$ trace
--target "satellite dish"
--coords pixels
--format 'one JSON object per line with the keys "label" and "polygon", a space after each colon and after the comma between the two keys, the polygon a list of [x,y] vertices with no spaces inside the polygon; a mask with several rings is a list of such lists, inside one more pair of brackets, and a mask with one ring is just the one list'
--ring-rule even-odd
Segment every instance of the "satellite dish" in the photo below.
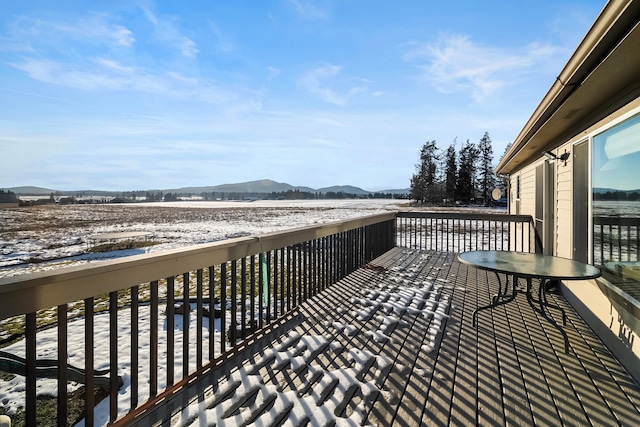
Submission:
{"label": "satellite dish", "polygon": [[493,200],[497,201],[498,200],[502,197],[502,193],[500,189],[498,188],[494,188],[491,193]]}

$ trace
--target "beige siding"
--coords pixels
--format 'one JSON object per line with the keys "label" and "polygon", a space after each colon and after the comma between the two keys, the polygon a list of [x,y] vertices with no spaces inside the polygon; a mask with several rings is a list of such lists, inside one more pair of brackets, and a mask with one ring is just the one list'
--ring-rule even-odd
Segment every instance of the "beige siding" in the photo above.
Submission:
{"label": "beige siding", "polygon": [[[573,225],[572,218],[572,163],[570,158],[566,163],[557,161],[556,164],[556,224],[555,249],[554,254],[561,257],[572,258],[572,229]],[[562,152],[566,151],[571,152],[571,144],[566,144],[557,151]]]}
{"label": "beige siding", "polygon": [[[629,367],[640,370],[640,319],[607,295],[612,287],[604,281],[581,281],[566,281],[563,287],[563,292],[597,332],[600,337],[612,347],[616,349],[615,354]],[[573,172],[572,157],[565,163],[556,160],[555,219],[555,256],[573,258],[573,207],[572,182]],[[582,142],[605,130],[615,122],[640,112],[640,97],[618,111],[585,131],[564,142],[554,152],[559,155],[565,151],[573,153],[574,145]],[[521,214],[535,215],[535,164],[542,160],[538,158],[533,163],[525,165],[511,177],[511,186],[515,188],[515,176],[520,173],[521,185]],[[515,205],[510,212],[515,213]],[[624,304],[632,303],[627,300]]]}
{"label": "beige siding", "polygon": [[522,170],[520,174],[521,186],[521,205],[520,214],[533,216],[535,212],[535,167],[533,164]]}

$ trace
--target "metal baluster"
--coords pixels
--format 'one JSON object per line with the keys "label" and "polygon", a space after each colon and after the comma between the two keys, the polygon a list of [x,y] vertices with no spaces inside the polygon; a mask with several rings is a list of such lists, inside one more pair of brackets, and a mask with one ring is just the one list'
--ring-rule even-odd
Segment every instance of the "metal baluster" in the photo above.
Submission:
{"label": "metal baluster", "polygon": [[131,323],[130,349],[131,353],[130,357],[131,369],[131,396],[130,409],[135,409],[138,405],[139,383],[139,375],[138,371],[139,363],[139,338],[138,334],[139,328],[139,301],[138,286],[134,286],[130,288],[131,306],[130,305]]}
{"label": "metal baluster", "polygon": [[240,278],[241,286],[241,298],[242,306],[241,317],[241,321],[242,325],[247,325],[246,312],[246,304],[247,294],[246,290],[247,282],[247,258],[243,257],[241,260],[241,280]]}
{"label": "metal baluster", "polygon": [[58,407],[57,416],[57,420],[58,426],[67,426],[67,399],[68,395],[67,390],[67,368],[68,350],[67,327],[67,304],[58,305],[57,311],[58,341],[58,392],[57,403]]}
{"label": "metal baluster", "polygon": [[167,377],[166,386],[172,385],[174,381],[174,336],[174,293],[175,278],[172,276],[167,278],[166,293],[167,300],[166,307],[167,335],[167,364],[166,368],[167,372]]}
{"label": "metal baluster", "polygon": [[[230,346],[235,346],[238,337],[236,336],[237,326],[237,260],[233,260],[231,263],[231,276],[230,280],[231,284],[231,296],[230,322],[229,329],[231,332],[229,339]],[[240,325],[241,335],[242,340],[246,332],[244,324]]]}
{"label": "metal baluster", "polygon": [[36,425],[36,337],[37,323],[36,312],[26,314],[25,323],[26,371],[26,382],[25,386],[26,398],[26,425]]}
{"label": "metal baluster", "polygon": [[183,367],[182,374],[182,378],[186,378],[189,373],[189,350],[190,336],[189,331],[190,309],[190,292],[189,288],[190,282],[190,273],[188,272],[183,273],[183,292],[182,318],[183,328],[182,363]]}
{"label": "metal baluster", "polygon": [[280,313],[284,315],[285,309],[285,298],[287,297],[284,292],[284,287],[285,289],[284,283],[285,277],[284,270],[284,266],[285,248],[280,248]]}
{"label": "metal baluster", "polygon": [[227,328],[226,327],[226,291],[227,279],[227,264],[223,262],[220,266],[220,302],[221,316],[220,320],[221,330],[221,351],[223,354],[226,350],[226,338],[225,336]]}
{"label": "metal baluster", "polygon": [[[197,344],[196,349],[196,369],[202,368],[203,358],[203,308],[203,269],[198,269],[196,273],[196,340]],[[209,316],[213,316],[212,311]]]}
{"label": "metal baluster", "polygon": [[92,297],[84,300],[84,307],[85,315],[84,324],[85,338],[84,342],[85,364],[85,426],[94,426],[94,409],[95,405],[94,398],[94,378],[92,374],[94,369],[94,299]]}
{"label": "metal baluster", "polygon": [[109,333],[110,347],[109,356],[110,362],[109,364],[110,368],[110,403],[109,418],[111,422],[116,421],[118,414],[118,391],[119,387],[118,380],[118,327],[117,323],[118,313],[118,291],[109,292],[109,321],[110,335]]}
{"label": "metal baluster", "polygon": [[209,306],[209,316],[208,321],[209,325],[209,353],[208,358],[211,363],[215,358],[215,266],[209,266],[208,269],[208,284]]}
{"label": "metal baluster", "polygon": [[250,309],[250,317],[252,322],[256,319],[255,307],[255,299],[256,271],[255,267],[256,263],[256,259],[255,255],[251,255],[250,260],[250,302],[251,300]]}
{"label": "metal baluster", "polygon": [[150,396],[154,396],[157,395],[158,387],[158,343],[159,339],[158,335],[159,325],[159,298],[158,293],[159,281],[152,281],[150,284],[150,360]]}

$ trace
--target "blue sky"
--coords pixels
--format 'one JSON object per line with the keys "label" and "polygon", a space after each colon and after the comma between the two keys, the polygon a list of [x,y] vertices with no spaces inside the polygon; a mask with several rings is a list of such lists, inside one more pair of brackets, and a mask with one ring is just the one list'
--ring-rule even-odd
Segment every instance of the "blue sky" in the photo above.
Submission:
{"label": "blue sky", "polygon": [[2,154],[0,189],[29,184],[61,190],[136,190],[214,185],[264,179],[317,188],[333,185],[355,185],[371,191],[408,187],[423,142],[434,139],[443,150],[455,140],[476,142],[488,131],[492,140],[496,164],[507,143],[513,141],[603,7],[604,1],[525,0],[443,1],[419,0],[311,0],[127,1],[92,2],[67,0],[10,2],[0,0],[0,147]]}

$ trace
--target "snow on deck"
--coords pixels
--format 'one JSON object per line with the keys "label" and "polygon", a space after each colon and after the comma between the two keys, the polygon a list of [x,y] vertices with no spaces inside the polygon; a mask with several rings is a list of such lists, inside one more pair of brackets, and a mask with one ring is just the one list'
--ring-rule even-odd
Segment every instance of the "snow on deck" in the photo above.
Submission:
{"label": "snow on deck", "polygon": [[331,287],[302,306],[299,322],[271,343],[257,342],[250,357],[243,353],[234,368],[173,416],[170,424],[179,426],[222,425],[348,426],[355,425],[563,425],[632,425],[639,417],[640,389],[582,320],[558,294],[548,296],[566,309],[569,319],[565,328],[570,338],[570,354],[565,354],[563,337],[535,313],[520,294],[514,302],[480,314],[478,329],[471,326],[472,310],[486,303],[497,287],[495,277],[458,263],[452,254],[395,249]]}

